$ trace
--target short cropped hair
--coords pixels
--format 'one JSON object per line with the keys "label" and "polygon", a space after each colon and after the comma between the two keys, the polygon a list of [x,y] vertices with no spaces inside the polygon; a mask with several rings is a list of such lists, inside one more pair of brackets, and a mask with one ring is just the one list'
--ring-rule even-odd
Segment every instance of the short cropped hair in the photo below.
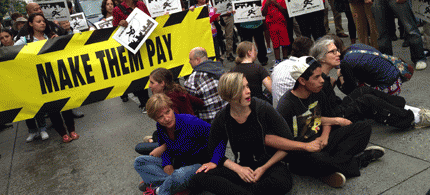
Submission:
{"label": "short cropped hair", "polygon": [[235,72],[229,72],[224,74],[223,74],[219,80],[218,87],[218,92],[221,98],[226,101],[229,102],[240,99],[242,95],[243,87],[243,81],[244,77],[243,73]]}
{"label": "short cropped hair", "polygon": [[333,43],[334,45],[334,41],[332,37],[328,36],[324,36],[317,40],[314,45],[311,49],[310,51],[310,55],[314,57],[316,60],[320,61],[325,57],[328,52],[328,45],[329,45]]}
{"label": "short cropped hair", "polygon": [[309,38],[304,36],[301,36],[297,38],[293,41],[291,54],[292,56],[297,57],[308,56],[310,52],[309,52],[314,43],[314,41]]}
{"label": "short cropped hair", "polygon": [[156,121],[157,117],[157,113],[158,115],[160,111],[165,108],[171,108],[171,107],[173,104],[171,100],[168,96],[163,93],[158,93],[160,94],[153,94],[149,99],[146,104],[147,114],[150,118]]}
{"label": "short cropped hair", "polygon": [[205,49],[200,47],[198,47],[196,48],[193,49],[194,54],[193,52],[193,58],[200,58],[204,60],[209,58],[208,57],[207,53]]}

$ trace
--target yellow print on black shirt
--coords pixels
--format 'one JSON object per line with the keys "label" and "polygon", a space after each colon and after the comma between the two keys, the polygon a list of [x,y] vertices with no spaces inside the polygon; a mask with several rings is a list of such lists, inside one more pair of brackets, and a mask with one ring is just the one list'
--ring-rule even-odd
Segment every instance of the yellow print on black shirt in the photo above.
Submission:
{"label": "yellow print on black shirt", "polygon": [[294,137],[298,138],[298,140],[303,140],[303,141],[308,139],[319,133],[319,132],[321,128],[321,110],[320,106],[316,100],[315,102],[310,104],[307,111],[300,115],[296,116],[293,117],[293,127]]}

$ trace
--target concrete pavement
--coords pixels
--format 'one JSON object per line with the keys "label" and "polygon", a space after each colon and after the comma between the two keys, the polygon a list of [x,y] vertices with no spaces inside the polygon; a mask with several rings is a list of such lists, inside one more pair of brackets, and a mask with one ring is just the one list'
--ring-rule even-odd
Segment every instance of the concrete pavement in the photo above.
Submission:
{"label": "concrete pavement", "polygon": [[[155,123],[146,114],[141,114],[136,104],[132,101],[123,103],[119,97],[85,106],[77,109],[84,113],[85,117],[76,120],[76,132],[82,137],[67,144],[61,142],[61,137],[50,127],[51,123],[47,118],[49,139],[44,141],[38,140],[26,144],[27,128],[24,121],[14,123],[13,128],[6,129],[0,132],[0,194],[10,195],[15,194],[143,194],[136,188],[141,179],[133,167],[134,160],[138,155],[134,150],[135,145],[142,140],[145,135],[150,135],[155,129]],[[385,156],[363,169],[360,177],[348,179],[346,185],[339,189],[331,188],[315,178],[298,176],[294,175],[294,186],[290,194],[425,194],[430,188],[430,128],[417,129],[402,131],[390,127],[374,124],[370,145],[377,145],[385,148],[386,152]],[[430,67],[425,70],[415,72],[413,79],[402,86],[402,96],[406,98],[407,104],[413,106],[430,108]],[[409,48],[401,48],[402,40],[394,42],[395,55],[410,62]],[[233,67],[233,62],[227,62],[226,68]],[[344,41],[349,45],[349,39],[345,37]],[[272,52],[269,56],[271,61],[274,57]],[[330,24],[333,32],[334,25]]]}

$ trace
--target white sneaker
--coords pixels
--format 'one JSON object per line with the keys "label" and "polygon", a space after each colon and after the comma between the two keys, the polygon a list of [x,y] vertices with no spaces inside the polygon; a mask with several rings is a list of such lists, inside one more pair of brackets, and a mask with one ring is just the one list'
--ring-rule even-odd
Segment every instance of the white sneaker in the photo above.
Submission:
{"label": "white sneaker", "polygon": [[37,133],[29,133],[29,135],[26,140],[26,142],[30,142],[34,140],[34,139],[37,135]]}
{"label": "white sneaker", "polygon": [[47,132],[43,130],[40,132],[40,133],[42,140],[45,140],[49,138],[49,136]]}
{"label": "white sneaker", "polygon": [[419,122],[415,124],[415,128],[421,128],[430,126],[430,110],[422,108],[419,113],[420,120]]}
{"label": "white sneaker", "polygon": [[272,49],[270,48],[267,49],[267,54],[268,54],[272,53]]}
{"label": "white sneaker", "polygon": [[427,66],[426,62],[423,60],[419,61],[416,63],[415,69],[418,70],[422,70],[426,68]]}

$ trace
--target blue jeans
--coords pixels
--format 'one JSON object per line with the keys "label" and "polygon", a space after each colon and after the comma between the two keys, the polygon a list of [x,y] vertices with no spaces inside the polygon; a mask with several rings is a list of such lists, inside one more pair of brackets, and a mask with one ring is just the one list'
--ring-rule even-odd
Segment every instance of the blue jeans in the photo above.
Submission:
{"label": "blue jeans", "polygon": [[175,169],[171,176],[164,172],[162,165],[162,159],[157,157],[149,156],[140,156],[135,159],[134,165],[135,169],[139,174],[142,178],[145,183],[151,184],[159,187],[159,194],[162,195],[174,194],[181,191],[185,190],[188,186],[190,178],[195,175],[195,173],[201,165],[197,164],[182,167],[176,170]]}
{"label": "blue jeans", "polygon": [[411,60],[415,63],[421,60],[425,60],[425,57],[423,47],[422,38],[417,26],[417,23],[410,7],[409,3],[398,4],[395,0],[375,0],[372,6],[372,12],[373,12],[379,34],[378,40],[379,50],[383,53],[390,55],[393,55],[392,43],[390,39],[390,31],[389,24],[388,20],[392,20],[391,12],[395,14],[400,22],[404,27],[406,35],[406,41],[408,41],[410,45]]}

